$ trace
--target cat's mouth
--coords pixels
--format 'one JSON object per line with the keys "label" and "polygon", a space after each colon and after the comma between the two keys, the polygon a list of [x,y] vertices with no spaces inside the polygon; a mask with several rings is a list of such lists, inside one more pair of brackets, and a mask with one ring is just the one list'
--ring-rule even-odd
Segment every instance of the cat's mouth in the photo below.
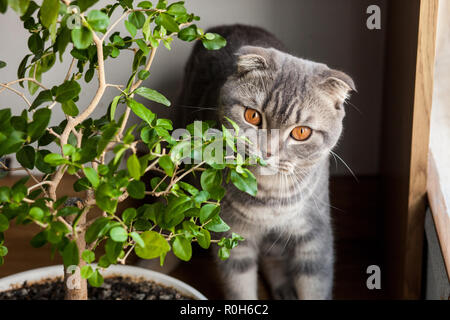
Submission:
{"label": "cat's mouth", "polygon": [[279,173],[287,175],[293,174],[295,167],[290,163],[289,162],[277,159],[269,159],[265,161],[266,165],[265,166],[261,166],[261,172],[267,174],[265,175],[272,174],[279,174]]}

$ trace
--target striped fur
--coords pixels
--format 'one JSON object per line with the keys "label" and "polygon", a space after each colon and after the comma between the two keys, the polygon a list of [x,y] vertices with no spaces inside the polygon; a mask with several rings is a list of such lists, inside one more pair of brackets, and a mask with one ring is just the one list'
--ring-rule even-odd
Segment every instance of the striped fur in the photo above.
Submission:
{"label": "striped fur", "polygon": [[[274,36],[259,28],[237,25],[220,27],[210,30],[226,37],[228,46],[220,51],[206,51],[200,45],[196,46],[187,64],[183,88],[179,101],[182,106],[206,107],[203,112],[185,114],[185,121],[215,119],[226,125],[225,116],[234,120],[253,142],[251,152],[267,159],[269,167],[256,167],[252,169],[258,181],[258,194],[253,197],[236,189],[233,185],[226,185],[227,192],[222,205],[222,217],[231,226],[231,230],[243,236],[246,240],[231,252],[230,260],[218,263],[224,281],[225,291],[230,299],[257,299],[257,274],[260,269],[271,285],[273,296],[279,299],[330,299],[332,295],[334,253],[328,190],[329,168],[329,154],[341,135],[342,123],[345,113],[343,105],[354,84],[350,77],[325,65],[298,58],[288,54],[283,46]],[[314,132],[307,141],[299,142],[290,137],[291,130],[298,125],[309,126]],[[261,128],[256,128],[245,121],[244,112],[246,106],[258,110],[263,119]],[[279,129],[279,135],[270,134],[266,145],[260,141],[258,135],[263,130]],[[279,148],[279,154],[274,157],[266,157],[269,142]]]}

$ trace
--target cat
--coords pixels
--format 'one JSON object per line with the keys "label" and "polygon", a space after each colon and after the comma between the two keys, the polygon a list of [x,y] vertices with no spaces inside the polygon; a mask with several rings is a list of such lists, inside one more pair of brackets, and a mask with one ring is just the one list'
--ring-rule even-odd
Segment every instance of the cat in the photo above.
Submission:
{"label": "cat", "polygon": [[[260,28],[242,25],[212,27],[208,32],[221,34],[227,41],[227,45],[219,51],[207,51],[200,43],[195,45],[186,66],[183,85],[178,102],[181,110],[188,110],[184,115],[184,123],[190,123],[194,120],[216,120],[229,127],[225,117],[229,118],[247,132],[256,133],[266,130],[268,143],[263,143],[257,138],[252,145],[257,146],[253,153],[261,156],[268,164],[264,167],[258,166],[251,169],[257,178],[258,192],[255,197],[240,191],[231,184],[226,185],[227,192],[221,204],[221,217],[233,231],[246,239],[232,250],[229,259],[218,263],[227,299],[257,299],[257,281],[258,269],[262,270],[271,288],[272,296],[276,299],[331,299],[333,286],[334,253],[328,189],[329,177],[329,155],[341,135],[345,113],[344,104],[351,91],[355,90],[354,82],[347,74],[330,68],[323,64],[295,57],[287,53],[286,47],[272,34]],[[269,145],[274,145],[280,150],[276,153]],[[279,134],[270,134],[271,129],[277,129]]]}

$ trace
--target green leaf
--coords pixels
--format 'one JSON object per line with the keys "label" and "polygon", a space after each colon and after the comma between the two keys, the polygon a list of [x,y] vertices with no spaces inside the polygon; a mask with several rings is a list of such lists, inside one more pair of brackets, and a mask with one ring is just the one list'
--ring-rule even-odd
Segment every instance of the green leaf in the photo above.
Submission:
{"label": "green leaf", "polygon": [[117,242],[123,242],[127,240],[128,236],[128,234],[126,230],[122,227],[114,227],[116,228],[112,228],[110,232],[111,239]]}
{"label": "green leaf", "polygon": [[44,0],[41,7],[40,12],[40,19],[42,23],[46,28],[50,28],[51,25],[56,22],[58,16],[60,4],[60,0]]}
{"label": "green leaf", "polygon": [[130,182],[127,187],[127,190],[130,196],[135,199],[143,199],[145,196],[145,183],[141,181],[134,180]]}
{"label": "green leaf", "polygon": [[148,16],[143,26],[142,31],[142,32],[144,36],[145,41],[148,41],[151,36],[151,30],[150,26],[152,18],[152,16]]}
{"label": "green leaf", "polygon": [[30,1],[31,0],[8,0],[8,2],[9,6],[21,16],[25,14],[29,5]]}
{"label": "green leaf", "polygon": [[202,186],[203,190],[208,191],[212,199],[220,200],[223,196],[225,191],[223,187],[221,186],[222,182],[222,174],[220,170],[208,169],[202,173],[200,181]]}
{"label": "green leaf", "polygon": [[137,94],[145,98],[158,103],[162,104],[166,106],[170,106],[171,104],[169,100],[164,96],[160,93],[155,90],[144,87],[141,87],[133,91]]}
{"label": "green leaf", "polygon": [[28,47],[32,53],[37,54],[42,51],[43,51],[44,45],[44,43],[41,37],[40,37],[38,33],[35,33],[31,35],[28,40]]}
{"label": "green leaf", "polygon": [[186,14],[187,13],[186,9],[183,4],[178,2],[179,3],[174,3],[170,5],[167,9],[167,13],[174,16],[181,16]]}
{"label": "green leaf", "polygon": [[144,24],[146,19],[145,15],[141,12],[139,11],[135,11],[130,14],[128,18],[128,21],[134,25],[137,29],[141,29],[142,28]]}
{"label": "green leaf", "polygon": [[45,156],[44,159],[45,162],[51,165],[56,166],[66,163],[67,161],[61,154],[57,153],[50,153]]}
{"label": "green leaf", "polygon": [[127,160],[127,165],[128,171],[131,177],[136,180],[139,180],[141,176],[141,170],[140,163],[136,155],[134,154],[132,154]]}
{"label": "green leaf", "polygon": [[73,265],[77,266],[79,262],[79,254],[77,246],[75,241],[70,241],[65,247],[62,254],[63,261],[64,265],[66,268],[72,265]]}
{"label": "green leaf", "polygon": [[116,263],[118,258],[122,252],[123,244],[121,241],[117,242],[112,239],[108,239],[105,246],[106,256],[108,259],[110,263]]}
{"label": "green leaf", "polygon": [[234,170],[231,171],[231,180],[234,185],[240,190],[245,192],[253,196],[256,196],[257,192],[257,183],[256,179],[252,173],[247,169],[243,169],[245,170],[245,176],[238,173]]}
{"label": "green leaf", "polygon": [[122,219],[125,224],[130,225],[132,221],[136,218],[137,214],[137,213],[136,209],[132,208],[127,208],[122,214]]}
{"label": "green leaf", "polygon": [[169,130],[173,130],[172,121],[168,119],[157,119],[157,121],[156,126],[159,127]]}
{"label": "green leaf", "polygon": [[79,84],[74,80],[68,80],[70,81],[66,81],[61,85],[56,88],[56,95],[55,100],[62,103],[71,100],[75,98],[80,94],[81,88]]}
{"label": "green leaf", "polygon": [[97,172],[93,168],[89,167],[84,167],[83,170],[84,173],[87,178],[94,188],[97,188],[100,182],[100,180]]}
{"label": "green leaf", "polygon": [[31,105],[29,109],[30,111],[36,108],[42,104],[46,102],[53,101],[51,90],[44,90],[40,92]]}
{"label": "green leaf", "polygon": [[176,236],[174,240],[172,246],[174,254],[180,259],[184,261],[188,261],[191,259],[192,255],[192,248],[191,241],[190,241],[184,237],[180,236]]}
{"label": "green leaf", "polygon": [[8,219],[5,215],[1,214],[0,215],[0,232],[2,232],[6,231],[9,227],[9,221]]}
{"label": "green leaf", "polygon": [[141,237],[137,232],[131,232],[130,235],[134,241],[135,241],[137,245],[141,247],[145,247],[145,243],[143,239]]}
{"label": "green leaf", "polygon": [[210,195],[208,191],[204,190],[201,190],[196,196],[195,194],[194,201],[197,203],[202,203],[206,201],[210,198]]}
{"label": "green leaf", "polygon": [[87,28],[87,27],[83,26],[82,27],[77,29],[73,29],[71,32],[72,40],[76,48],[81,50],[84,49],[88,48],[91,44],[93,40],[93,36],[91,31]]}
{"label": "green leaf", "polygon": [[103,276],[100,273],[98,269],[95,270],[95,271],[88,279],[89,284],[94,287],[99,287],[103,284],[104,280]]}
{"label": "green leaf", "polygon": [[86,243],[90,244],[91,243],[95,241],[102,232],[103,230],[108,224],[110,220],[104,217],[99,217],[87,230],[85,236]]}
{"label": "green leaf", "polygon": [[93,10],[89,12],[87,16],[87,20],[90,26],[96,31],[105,31],[108,26],[110,22],[108,15],[104,13],[99,10]]}
{"label": "green leaf", "polygon": [[137,6],[141,8],[148,9],[152,8],[153,6],[153,4],[149,1],[142,1],[140,2],[139,2]]}
{"label": "green leaf", "polygon": [[116,96],[113,100],[111,104],[110,116],[111,120],[114,120],[115,116],[116,109],[120,98],[122,97],[120,96]]}
{"label": "green leaf", "polygon": [[140,235],[145,245],[145,247],[140,246],[139,244],[135,247],[135,251],[138,257],[145,259],[151,259],[159,257],[166,254],[170,250],[170,246],[166,239],[162,235],[157,232],[153,231],[146,231]]}
{"label": "green leaf", "polygon": [[94,272],[91,266],[90,265],[86,265],[81,268],[81,273],[80,273],[82,278],[87,279],[91,277],[94,273]]}
{"label": "green leaf", "polygon": [[0,186],[0,203],[5,202],[9,202],[10,200],[11,194],[10,189],[6,186]]}
{"label": "green leaf", "polygon": [[203,230],[200,230],[200,234],[198,234],[196,238],[197,238],[198,243],[202,248],[207,249],[210,247],[211,240],[211,236],[209,231],[205,229],[201,229]]}
{"label": "green leaf", "polygon": [[149,71],[142,69],[144,70],[140,70],[138,73],[138,78],[141,80],[145,80],[149,77],[150,73]]}
{"label": "green leaf", "polygon": [[49,54],[48,54],[42,57],[40,62],[42,73],[46,72],[51,69],[54,64],[55,64],[56,59],[56,55],[53,53]]}
{"label": "green leaf", "polygon": [[160,13],[155,20],[155,22],[157,25],[161,25],[170,32],[179,32],[179,27],[176,21],[170,15],[165,13]]}
{"label": "green leaf", "polygon": [[205,227],[207,230],[215,232],[224,232],[229,230],[230,228],[219,216],[215,216],[212,220],[212,221],[208,223]]}
{"label": "green leaf", "polygon": [[97,189],[95,193],[97,206],[104,211],[105,211],[112,214],[116,212],[118,201],[113,195],[114,190],[113,187],[109,184],[105,183],[101,183],[99,187]]}
{"label": "green leaf", "polygon": [[86,71],[85,76],[84,78],[86,83],[89,83],[92,79],[95,73],[95,69],[93,68],[89,68],[87,72]]}
{"label": "green leaf", "polygon": [[150,53],[150,49],[147,45],[142,39],[138,39],[137,41],[136,39],[136,43],[141,50],[142,50],[144,55],[148,55],[149,51]]}
{"label": "green leaf", "polygon": [[5,13],[7,11],[8,5],[8,0],[0,0],[0,13]]}
{"label": "green leaf", "polygon": [[[225,41],[227,40],[218,34],[214,33],[211,34],[215,36],[211,40],[206,38],[206,37],[202,39],[203,46],[207,49],[210,50],[218,50],[225,46],[227,42]],[[211,38],[211,36],[208,37]]]}
{"label": "green leaf", "polygon": [[178,181],[179,186],[183,189],[188,192],[193,196],[198,194],[199,192],[199,190],[195,187],[190,184],[186,183],[187,182],[180,181],[179,183]]}
{"label": "green leaf", "polygon": [[62,109],[65,114],[71,116],[75,117],[76,116],[79,114],[79,111],[76,105],[73,101],[74,100],[69,100],[62,103]]}
{"label": "green leaf", "polygon": [[95,259],[95,253],[93,251],[89,250],[84,250],[82,254],[82,259],[87,263],[92,263]]}
{"label": "green leaf", "polygon": [[44,212],[41,208],[37,207],[32,207],[30,210],[29,215],[34,219],[41,222],[44,217]]}
{"label": "green leaf", "polygon": [[179,31],[178,36],[178,38],[184,41],[188,41],[189,42],[197,39],[198,34],[197,33],[197,26],[195,25],[191,25]]}
{"label": "green leaf", "polygon": [[0,257],[3,257],[7,255],[8,254],[8,250],[7,247],[6,247],[2,245],[0,245]]}
{"label": "green leaf", "polygon": [[76,152],[76,148],[70,144],[67,144],[63,146],[63,154],[66,156],[71,156]]}
{"label": "green leaf", "polygon": [[0,69],[6,67],[7,66],[6,62],[0,60]]}
{"label": "green leaf", "polygon": [[[0,156],[16,152],[21,148],[22,144],[24,141],[24,135],[22,132],[13,130],[9,135],[8,138],[0,143]],[[1,134],[0,132],[0,136],[1,138]]]}
{"label": "green leaf", "polygon": [[125,26],[128,31],[132,37],[133,39],[136,36],[137,30],[134,24],[130,23],[129,21],[125,21]]}
{"label": "green leaf", "polygon": [[77,3],[80,8],[81,12],[83,12],[87,9],[92,6],[99,1],[97,0],[77,0]]}
{"label": "green leaf", "polygon": [[63,217],[72,215],[77,214],[81,211],[80,210],[78,207],[70,206],[66,206],[68,207],[64,207],[59,210],[57,216],[63,216]]}
{"label": "green leaf", "polygon": [[33,248],[39,248],[43,246],[47,243],[47,231],[42,231],[37,234],[31,239],[30,243]]}
{"label": "green leaf", "polygon": [[30,142],[31,142],[35,141],[45,133],[49,123],[51,114],[51,110],[47,108],[43,108],[36,111],[33,115],[33,122],[31,122],[28,126],[28,135],[30,138]]}
{"label": "green leaf", "polygon": [[133,99],[127,99],[127,104],[134,113],[150,125],[152,124],[152,122],[155,118],[155,114],[145,107],[145,106],[138,102]]}
{"label": "green leaf", "polygon": [[230,255],[230,251],[229,249],[225,247],[221,247],[219,250],[218,255],[221,260],[226,260],[228,259]]}
{"label": "green leaf", "polygon": [[[40,82],[42,79],[42,74],[41,67],[39,62],[35,62],[29,70],[29,76],[30,78],[34,78],[38,81]],[[35,83],[31,81],[28,81],[28,89],[31,95],[34,95],[35,93],[39,88],[39,86]]]}
{"label": "green leaf", "polygon": [[29,169],[33,169],[34,168],[35,158],[35,151],[33,147],[29,146],[23,146],[22,149],[17,152],[16,157],[18,162],[24,167]]}
{"label": "green leaf", "polygon": [[161,157],[160,157],[158,161],[158,163],[168,176],[172,176],[174,172],[175,166],[172,160],[169,155],[165,155]]}
{"label": "green leaf", "polygon": [[200,211],[200,222],[203,224],[208,221],[212,219],[218,215],[220,211],[220,207],[216,205],[212,204],[207,204],[203,206],[202,207]]}

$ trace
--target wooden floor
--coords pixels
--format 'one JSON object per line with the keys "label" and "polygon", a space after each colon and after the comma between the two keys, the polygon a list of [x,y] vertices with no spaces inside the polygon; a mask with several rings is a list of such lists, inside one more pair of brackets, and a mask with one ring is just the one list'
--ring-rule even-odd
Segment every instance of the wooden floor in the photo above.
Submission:
{"label": "wooden floor", "polygon": [[[383,289],[379,290],[369,290],[366,286],[367,275],[366,270],[369,265],[379,265],[383,271],[381,257],[382,250],[380,225],[377,217],[381,216],[379,209],[378,198],[379,188],[378,179],[371,177],[359,177],[357,182],[354,178],[344,177],[336,177],[331,180],[330,188],[333,208],[332,212],[335,228],[336,268],[334,298],[339,299],[379,299],[385,296]],[[32,248],[29,243],[37,228],[33,226],[13,226],[5,233],[5,244],[10,251],[5,258],[5,264],[0,267],[0,278],[12,274],[38,267],[46,266],[60,263],[61,259],[57,255],[54,260],[50,260],[50,251],[48,247],[37,249]],[[210,299],[219,299],[223,297],[221,287],[214,266],[208,253],[202,250],[195,250],[193,260],[181,263],[169,274],[193,286]],[[266,299],[270,297],[262,278],[259,289],[261,298]],[[2,179],[0,184],[12,185],[12,179]],[[62,188],[70,188],[70,183],[66,183]]]}

